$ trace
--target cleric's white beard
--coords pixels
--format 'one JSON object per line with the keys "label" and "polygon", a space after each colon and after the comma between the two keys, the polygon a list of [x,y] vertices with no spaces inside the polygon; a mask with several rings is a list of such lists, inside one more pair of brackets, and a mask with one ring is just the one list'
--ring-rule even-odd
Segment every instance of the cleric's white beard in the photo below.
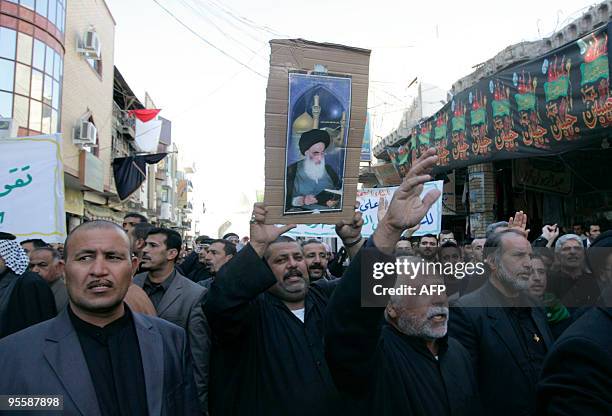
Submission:
{"label": "cleric's white beard", "polygon": [[326,172],[325,167],[325,161],[324,157],[319,165],[315,164],[308,155],[304,160],[304,172],[307,177],[317,182],[322,179]]}

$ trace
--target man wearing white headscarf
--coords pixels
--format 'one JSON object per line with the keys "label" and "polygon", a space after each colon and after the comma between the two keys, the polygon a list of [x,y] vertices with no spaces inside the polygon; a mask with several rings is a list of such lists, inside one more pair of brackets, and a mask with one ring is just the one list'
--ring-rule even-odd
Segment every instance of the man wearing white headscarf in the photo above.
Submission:
{"label": "man wearing white headscarf", "polygon": [[11,234],[0,232],[0,339],[35,324],[55,317],[57,312],[52,291],[43,279],[35,273],[27,271],[29,261],[26,253],[15,240],[15,236]]}

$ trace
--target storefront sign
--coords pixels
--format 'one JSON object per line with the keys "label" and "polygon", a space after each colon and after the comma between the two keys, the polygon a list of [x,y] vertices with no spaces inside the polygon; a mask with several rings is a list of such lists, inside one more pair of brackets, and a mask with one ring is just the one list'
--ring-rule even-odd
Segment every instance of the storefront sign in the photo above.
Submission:
{"label": "storefront sign", "polygon": [[569,195],[572,191],[572,175],[561,163],[552,161],[545,161],[541,159],[523,159],[514,161],[513,172],[513,186],[516,188],[522,188],[539,191]]}

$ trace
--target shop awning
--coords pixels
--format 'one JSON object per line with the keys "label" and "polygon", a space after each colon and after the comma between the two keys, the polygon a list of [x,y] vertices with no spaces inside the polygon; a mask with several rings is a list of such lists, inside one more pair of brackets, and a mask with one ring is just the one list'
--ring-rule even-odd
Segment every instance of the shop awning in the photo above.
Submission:
{"label": "shop awning", "polygon": [[611,68],[608,52],[610,48],[609,34],[612,23],[608,23],[587,35],[528,62],[511,66],[459,93],[438,112],[412,129],[407,142],[401,146],[387,149],[391,160],[402,177],[410,164],[427,148],[436,146],[440,160],[436,172],[442,172],[475,164],[500,160],[560,154],[575,149],[601,144],[602,140],[612,138],[612,97],[610,93],[610,78]]}

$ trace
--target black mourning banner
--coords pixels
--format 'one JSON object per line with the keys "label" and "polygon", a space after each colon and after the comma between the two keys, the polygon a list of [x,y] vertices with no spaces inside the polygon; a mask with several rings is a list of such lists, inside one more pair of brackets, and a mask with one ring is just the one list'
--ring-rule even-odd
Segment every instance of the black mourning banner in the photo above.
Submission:
{"label": "black mourning banner", "polygon": [[118,195],[121,200],[125,199],[138,189],[146,177],[146,164],[155,164],[162,160],[168,153],[158,153],[156,154],[143,155],[120,158],[115,158],[112,163],[115,182]]}
{"label": "black mourning banner", "polygon": [[611,22],[588,35],[523,64],[511,66],[459,93],[436,114],[414,127],[407,143],[399,147],[387,149],[391,160],[402,177],[413,161],[427,148],[436,146],[439,163],[435,171],[438,173],[475,164],[499,160],[552,155],[595,144],[606,137],[612,137],[612,97],[610,93],[610,63],[608,56],[610,41],[608,34],[612,26]]}

